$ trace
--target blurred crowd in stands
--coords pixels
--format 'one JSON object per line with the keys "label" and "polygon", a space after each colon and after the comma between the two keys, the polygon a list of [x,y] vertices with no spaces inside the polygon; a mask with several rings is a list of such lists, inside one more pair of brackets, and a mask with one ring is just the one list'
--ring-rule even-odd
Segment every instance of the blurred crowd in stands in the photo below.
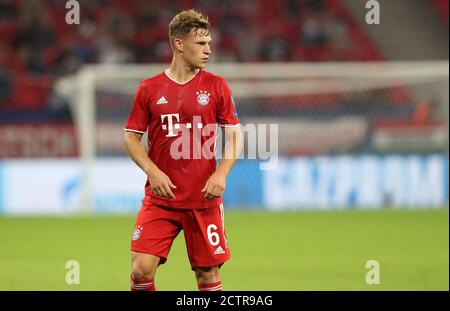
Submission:
{"label": "blurred crowd in stands", "polygon": [[175,13],[181,9],[198,8],[209,16],[212,25],[213,45],[213,61],[263,62],[270,61],[321,61],[378,60],[381,56],[338,0],[254,0],[244,1],[222,0],[136,0],[132,1],[114,0],[80,0],[81,21],[79,25],[68,25],[65,18],[67,11],[64,0],[11,0],[0,2],[0,108],[40,108],[51,100],[51,87],[54,80],[59,76],[76,72],[85,63],[130,63],[171,62],[171,52],[167,37],[168,24]]}

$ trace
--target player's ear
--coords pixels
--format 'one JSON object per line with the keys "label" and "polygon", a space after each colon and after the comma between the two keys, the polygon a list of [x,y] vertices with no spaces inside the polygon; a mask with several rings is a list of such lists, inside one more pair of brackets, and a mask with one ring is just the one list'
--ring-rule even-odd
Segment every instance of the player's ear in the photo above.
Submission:
{"label": "player's ear", "polygon": [[181,39],[179,38],[175,38],[173,44],[174,44],[174,48],[179,51],[182,52],[183,50],[183,43]]}

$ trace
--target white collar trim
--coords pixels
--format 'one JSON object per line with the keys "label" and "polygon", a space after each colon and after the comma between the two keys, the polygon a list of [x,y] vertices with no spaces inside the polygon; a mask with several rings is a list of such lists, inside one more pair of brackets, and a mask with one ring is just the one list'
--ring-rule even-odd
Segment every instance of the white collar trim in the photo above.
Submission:
{"label": "white collar trim", "polygon": [[171,77],[170,77],[168,73],[168,69],[167,68],[164,72],[167,77],[174,82],[180,85],[183,85],[189,82],[197,76],[200,71],[200,69],[196,69],[198,70],[196,74],[188,80],[182,83],[177,81]]}

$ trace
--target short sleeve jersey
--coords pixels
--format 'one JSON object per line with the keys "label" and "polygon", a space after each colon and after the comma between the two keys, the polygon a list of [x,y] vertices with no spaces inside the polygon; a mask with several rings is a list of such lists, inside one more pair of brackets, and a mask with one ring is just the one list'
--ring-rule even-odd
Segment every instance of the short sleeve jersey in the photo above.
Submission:
{"label": "short sleeve jersey", "polygon": [[230,127],[239,125],[239,121],[230,89],[224,79],[200,69],[197,74],[190,80],[181,84],[172,79],[164,72],[141,82],[137,90],[129,118],[125,126],[125,130],[144,134],[148,132],[148,155],[155,165],[167,175],[177,188],[172,190],[176,198],[172,199],[160,197],[153,193],[148,180],[145,186],[145,200],[161,206],[186,209],[197,209],[217,206],[217,199],[207,201],[201,191],[209,177],[216,171],[215,149],[216,145],[217,125],[224,127]]}

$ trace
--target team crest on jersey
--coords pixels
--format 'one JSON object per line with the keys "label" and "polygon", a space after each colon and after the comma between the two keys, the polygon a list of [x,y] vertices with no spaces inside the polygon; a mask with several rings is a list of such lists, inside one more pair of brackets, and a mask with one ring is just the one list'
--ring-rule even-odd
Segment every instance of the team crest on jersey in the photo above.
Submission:
{"label": "team crest on jersey", "polygon": [[209,102],[211,94],[206,91],[201,90],[197,92],[196,91],[197,98],[197,102],[201,105],[207,105]]}
{"label": "team crest on jersey", "polygon": [[132,236],[132,240],[135,241],[139,239],[141,235],[142,231],[143,228],[141,226],[137,226],[134,230]]}

